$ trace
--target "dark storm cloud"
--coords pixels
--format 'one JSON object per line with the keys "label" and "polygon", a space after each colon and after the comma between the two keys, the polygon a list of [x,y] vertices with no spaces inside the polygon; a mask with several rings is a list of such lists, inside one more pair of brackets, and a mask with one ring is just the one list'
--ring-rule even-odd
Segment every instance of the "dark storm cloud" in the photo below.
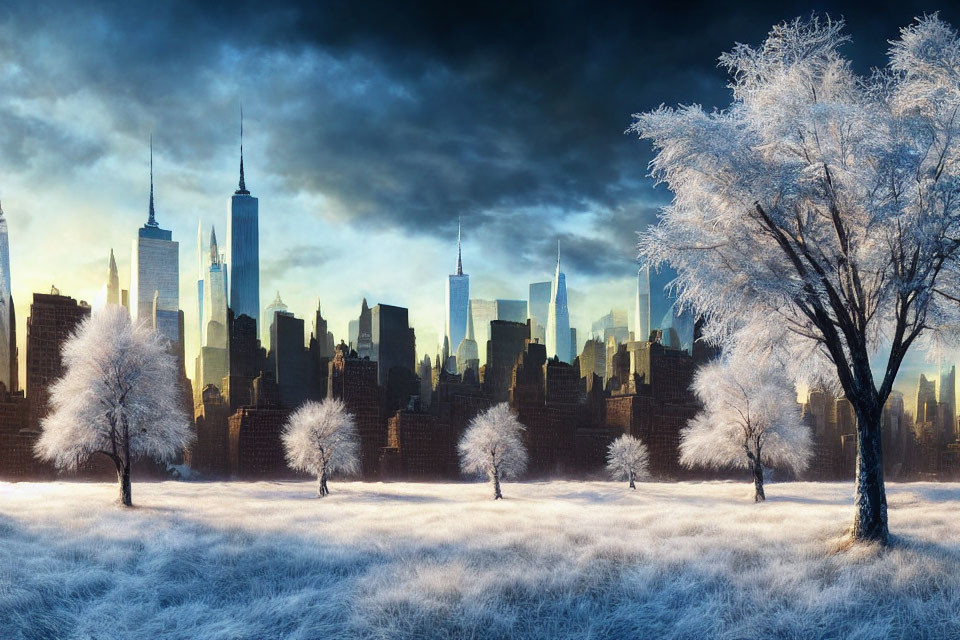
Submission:
{"label": "dark storm cloud", "polygon": [[[724,73],[716,68],[716,57],[738,41],[759,43],[773,23],[817,10],[846,16],[855,42],[848,50],[860,70],[884,62],[885,42],[914,16],[939,7],[906,4],[764,3],[599,6],[595,3],[400,3],[383,1],[261,5],[257,3],[23,3],[0,14],[0,54],[20,67],[18,86],[8,88],[24,99],[41,95],[86,93],[99,97],[115,131],[142,137],[147,129],[160,129],[170,159],[204,163],[230,143],[240,95],[265,146],[251,162],[253,175],[273,174],[290,190],[322,194],[332,213],[359,225],[376,225],[449,236],[460,214],[488,241],[500,242],[535,229],[545,237],[525,245],[520,259],[550,265],[557,236],[569,247],[571,266],[595,275],[618,273],[632,260],[633,235],[669,195],[644,179],[650,149],[624,133],[633,112],[681,102],[723,107],[728,101]],[[12,164],[32,162],[67,170],[78,158],[89,164],[105,151],[91,138],[74,139],[5,105],[0,157]],[[608,240],[578,239],[561,230],[565,216],[592,212],[592,234]],[[43,164],[45,154],[63,162]]]}

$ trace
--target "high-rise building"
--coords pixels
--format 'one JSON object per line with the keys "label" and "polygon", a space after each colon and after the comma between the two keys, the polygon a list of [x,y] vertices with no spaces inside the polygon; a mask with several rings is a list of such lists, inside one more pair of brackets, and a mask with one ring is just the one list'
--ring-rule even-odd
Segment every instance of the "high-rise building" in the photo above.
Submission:
{"label": "high-rise building", "polygon": [[348,321],[348,345],[351,350],[355,350],[358,348],[359,328],[359,319],[353,319]]}
{"label": "high-rise building", "polygon": [[108,266],[108,273],[106,287],[106,303],[113,305],[120,305],[122,301],[120,284],[119,283],[119,276],[114,254],[113,249],[111,248]]}
{"label": "high-rise building", "polygon": [[360,455],[361,473],[366,477],[375,476],[379,468],[379,456],[381,449],[387,445],[387,434],[386,425],[382,417],[380,391],[377,382],[377,363],[350,355],[344,345],[339,345],[329,367],[327,397],[342,400],[351,414],[355,417],[360,444]]}
{"label": "high-rise building", "polygon": [[280,407],[284,409],[294,410],[307,400],[322,397],[320,390],[311,388],[314,381],[308,353],[305,347],[304,336],[304,321],[288,312],[277,312],[273,317],[271,328],[271,349],[267,359],[273,365],[273,372],[278,387]]}
{"label": "high-rise building", "polygon": [[579,353],[577,344],[578,346],[577,332],[576,328],[571,327],[570,330],[570,343],[569,341],[570,351],[569,358],[568,362],[573,363],[576,359]]}
{"label": "high-rise building", "polygon": [[636,341],[647,341],[651,330],[650,323],[650,281],[649,268],[645,266],[638,271],[634,329]]}
{"label": "high-rise building", "polygon": [[376,357],[373,351],[372,340],[372,322],[371,311],[365,297],[362,302],[361,312],[358,320],[357,351],[359,358],[367,357],[373,359]]}
{"label": "high-rise building", "polygon": [[[282,300],[278,290],[275,299],[266,307],[264,315],[264,328],[267,333],[266,337],[261,341],[266,343],[270,351],[274,350],[275,346],[272,341],[271,328],[277,313],[288,313],[288,308]],[[234,310],[235,314],[238,313]]]}
{"label": "high-rise building", "polygon": [[198,328],[201,345],[203,342],[203,338],[205,330],[204,325],[204,281],[207,275],[207,270],[208,266],[205,259],[206,252],[203,245],[203,232],[202,219],[198,223],[197,246],[198,262],[197,299],[198,305],[197,309],[198,319]]}
{"label": "high-rise building", "polygon": [[78,302],[71,297],[63,296],[53,287],[50,294],[34,294],[27,323],[26,371],[30,418],[30,425],[35,428],[39,426],[40,421],[48,412],[49,386],[63,375],[62,347],[81,321],[90,316],[91,309],[84,301]]}
{"label": "high-rise building", "polygon": [[936,380],[928,380],[924,374],[921,374],[919,379],[917,395],[916,414],[915,420],[916,424],[925,423],[935,423],[937,414],[936,387]]}
{"label": "high-rise building", "polygon": [[474,339],[478,347],[480,363],[482,365],[486,364],[486,344],[491,335],[491,321],[504,321],[525,324],[527,317],[527,300],[513,300],[499,299],[493,300],[471,299],[469,303],[470,307],[470,317],[474,326]]}
{"label": "high-rise building", "polygon": [[460,228],[458,223],[458,255],[456,272],[448,276],[445,300],[445,335],[450,349],[456,350],[465,335],[468,315],[469,293],[469,275],[463,273],[462,263],[461,240]]}
{"label": "high-rise building", "polygon": [[371,338],[370,359],[377,361],[377,381],[380,386],[386,386],[391,369],[399,367],[412,373],[416,372],[416,360],[414,331],[408,324],[408,309],[390,305],[378,304],[370,310]]}
{"label": "high-rise building", "polygon": [[957,439],[956,402],[956,393],[955,389],[956,377],[956,369],[955,365],[950,365],[949,370],[944,363],[941,363],[940,372],[939,402],[943,410],[945,418],[944,423],[941,427],[944,439],[951,441]]}
{"label": "high-rise building", "polygon": [[15,314],[11,288],[8,228],[6,219],[0,206],[0,380],[8,392],[16,392],[18,385],[17,379],[18,375]]}
{"label": "high-rise building", "polygon": [[203,390],[209,385],[214,385],[219,390],[223,391],[223,378],[230,374],[227,293],[227,266],[219,252],[214,229],[212,227],[208,255],[208,264],[202,288],[204,299],[199,307],[203,312],[200,354],[197,361],[195,393],[195,401],[199,402],[202,398]]}
{"label": "high-rise building", "polygon": [[569,311],[568,312],[565,275],[561,270],[559,245],[558,241],[558,256],[556,269],[552,287],[546,329],[547,358],[557,357],[564,362],[569,362],[571,358]]}
{"label": "high-rise building", "polygon": [[328,330],[328,322],[322,315],[321,306],[319,300],[313,323],[312,339],[316,344],[315,348],[319,358],[332,358],[334,354],[334,334]]}
{"label": "high-rise building", "polygon": [[231,197],[227,231],[227,252],[226,261],[229,266],[229,305],[236,316],[246,315],[257,321],[260,334],[264,336],[269,329],[269,321],[264,328],[260,322],[259,241],[258,208],[258,199],[250,194],[245,185],[243,157],[243,123],[241,110],[240,145],[240,174],[238,188]]}
{"label": "high-rise building", "polygon": [[150,150],[150,188],[148,222],[138,230],[138,237],[133,242],[132,249],[130,294],[131,316],[135,322],[144,322],[154,327],[175,345],[182,343],[179,324],[179,243],[172,240],[172,231],[161,229],[156,219],[154,201],[152,136]]}
{"label": "high-rise building", "polygon": [[538,282],[529,284],[529,295],[527,312],[527,316],[531,321],[531,340],[538,341],[544,345],[546,342],[546,325],[548,318],[548,311],[550,303],[553,286],[551,282]]}
{"label": "high-rise building", "polygon": [[[457,373],[463,375],[467,369],[472,369],[475,374],[479,375],[479,360],[478,345],[475,339],[474,324],[474,320],[472,310],[468,308],[467,325],[467,330],[466,335],[461,341],[457,348],[456,356],[457,368]],[[473,301],[469,301],[468,307],[472,307]]]}
{"label": "high-rise building", "polygon": [[483,349],[486,353],[486,360],[483,383],[484,390],[497,402],[507,401],[509,394],[509,390],[513,369],[529,338],[530,322],[519,323],[501,320],[496,320],[491,323],[491,335]]}

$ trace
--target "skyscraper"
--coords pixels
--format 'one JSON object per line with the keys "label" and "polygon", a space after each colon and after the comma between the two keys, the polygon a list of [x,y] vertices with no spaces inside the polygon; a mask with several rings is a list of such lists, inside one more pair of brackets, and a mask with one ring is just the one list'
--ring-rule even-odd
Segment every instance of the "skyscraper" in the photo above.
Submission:
{"label": "skyscraper", "polygon": [[546,329],[546,336],[547,358],[555,357],[564,362],[569,362],[571,355],[569,313],[567,305],[567,296],[565,280],[565,274],[561,271],[559,243],[558,241],[558,256],[555,274],[551,289],[551,297],[548,309],[548,315]]}
{"label": "skyscraper", "polygon": [[197,296],[198,306],[197,310],[198,314],[198,327],[201,345],[203,344],[204,334],[204,283],[207,273],[207,265],[204,258],[205,254],[203,243],[203,234],[202,219],[198,223],[197,243],[198,263],[198,267]]}
{"label": "skyscraper", "polygon": [[[377,303],[368,313],[371,330],[370,351],[370,359],[377,361],[378,383],[382,386],[387,386],[391,370],[397,368],[406,369],[412,376],[416,371],[415,332],[409,325],[407,308]],[[363,344],[363,324],[361,320],[361,334],[360,343]]]}
{"label": "skyscraper", "polygon": [[358,321],[357,353],[360,358],[368,357],[372,359],[376,358],[372,346],[372,321],[370,308],[365,298],[362,302],[361,312]]}
{"label": "skyscraper", "polygon": [[11,287],[8,228],[6,219],[0,206],[0,380],[9,392],[16,391],[17,383],[17,366],[15,328],[15,318]]}
{"label": "skyscraper", "polygon": [[548,317],[548,309],[550,304],[552,289],[552,282],[539,282],[529,284],[529,295],[527,316],[531,321],[531,332],[530,339],[546,344],[546,325]]}
{"label": "skyscraper", "polygon": [[263,341],[267,343],[269,351],[274,351],[275,347],[271,330],[275,317],[277,313],[286,313],[289,309],[282,300],[278,290],[275,299],[265,308],[265,319],[264,328],[267,333],[266,337]]}
{"label": "skyscraper", "polygon": [[649,268],[645,266],[638,271],[638,278],[636,299],[634,339],[637,341],[645,341],[649,340],[650,330],[650,287]]}
{"label": "skyscraper", "polygon": [[[512,300],[500,299],[494,300],[472,299],[469,301],[470,311],[470,318],[473,324],[474,336],[479,352],[480,365],[486,364],[486,344],[491,335],[491,321],[506,321],[524,324],[527,318],[527,300]],[[458,363],[458,370],[462,367]]]}
{"label": "skyscraper", "polygon": [[178,344],[182,341],[179,325],[179,243],[172,240],[172,231],[161,229],[156,220],[154,200],[152,139],[151,135],[150,150],[150,188],[148,222],[138,230],[138,237],[133,241],[131,267],[130,308],[132,320],[153,326],[173,343]]}
{"label": "skyscraper", "polygon": [[113,249],[111,248],[108,267],[108,273],[106,287],[106,304],[119,305],[122,303],[121,297],[121,291],[119,283],[119,277]]}
{"label": "skyscraper", "polygon": [[213,385],[223,392],[224,388],[223,378],[230,376],[229,356],[229,342],[226,279],[227,266],[224,262],[216,241],[215,228],[211,228],[211,233],[205,277],[201,290],[205,296],[199,307],[202,312],[200,354],[197,360],[196,383],[194,390],[195,402],[199,402],[207,385]]}
{"label": "skyscraper", "polygon": [[268,334],[270,321],[265,328],[259,321],[260,316],[259,297],[259,246],[258,199],[250,194],[245,185],[243,158],[243,124],[241,111],[240,146],[240,175],[238,188],[231,197],[227,231],[227,253],[226,260],[229,267],[229,306],[236,316],[244,314],[256,320],[264,340]]}
{"label": "skyscraper", "polygon": [[465,335],[467,322],[469,298],[469,275],[463,273],[462,263],[461,240],[460,227],[458,223],[458,255],[456,272],[448,276],[445,300],[445,335],[450,349],[456,350]]}
{"label": "skyscraper", "polygon": [[956,394],[955,390],[956,374],[956,369],[955,365],[950,365],[949,370],[945,363],[941,362],[940,371],[939,403],[943,407],[945,423],[942,427],[944,438],[952,440],[956,437],[957,428],[956,421]]}
{"label": "skyscraper", "polygon": [[[461,375],[469,368],[473,369],[475,374],[479,375],[479,352],[478,345],[475,339],[473,312],[472,306],[474,301],[470,301],[468,305],[467,328],[466,334],[458,346],[456,353],[457,373]],[[487,325],[489,333],[489,322]]]}

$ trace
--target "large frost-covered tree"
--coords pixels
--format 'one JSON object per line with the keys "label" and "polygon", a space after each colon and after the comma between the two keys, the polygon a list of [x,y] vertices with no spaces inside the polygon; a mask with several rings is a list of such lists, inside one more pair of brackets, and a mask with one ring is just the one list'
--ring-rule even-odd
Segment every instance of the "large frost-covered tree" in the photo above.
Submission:
{"label": "large frost-covered tree", "polygon": [[765,466],[787,468],[799,472],[806,468],[812,452],[810,430],[801,420],[794,386],[781,370],[763,366],[754,359],[734,356],[706,364],[698,370],[692,387],[704,408],[681,433],[680,462],[689,467],[727,467],[750,468],[754,481],[756,503],[765,500],[763,473]]}
{"label": "large frost-covered tree", "polygon": [[793,377],[843,390],[856,412],[858,452],[853,539],[887,542],[888,530],[880,429],[881,412],[906,353],[924,333],[936,338],[957,323],[957,265],[960,237],[960,41],[954,29],[933,15],[903,29],[889,51],[889,65],[867,77],[857,76],[839,50],[846,40],[842,21],[803,19],[775,26],[761,47],[739,45],[719,59],[731,74],[732,103],[722,111],[706,112],[696,105],[637,114],[631,130],[655,146],[650,173],[673,192],[673,200],[639,242],[640,259],[650,265],[668,264],[677,271],[675,286],[680,302],[708,319],[708,334],[715,342],[786,350]]}
{"label": "large frost-covered tree", "polygon": [[629,482],[629,489],[636,489],[635,480],[648,477],[649,454],[646,445],[639,439],[628,434],[623,434],[615,440],[608,446],[607,467],[615,479],[627,478]]}
{"label": "large frost-covered tree", "polygon": [[132,459],[144,456],[162,460],[171,460],[189,444],[193,436],[189,421],[179,405],[178,379],[175,359],[168,351],[168,341],[150,327],[132,324],[126,309],[116,305],[108,305],[82,322],[62,348],[65,375],[51,386],[49,401],[52,411],[42,422],[42,433],[36,445],[37,456],[55,463],[56,468],[73,469],[95,454],[105,455],[115,464],[120,489],[120,502],[126,506],[132,506],[130,467]]}
{"label": "large frost-covered tree", "polygon": [[506,403],[501,403],[474,417],[459,443],[459,449],[462,471],[466,473],[486,473],[494,490],[494,499],[502,499],[501,479],[505,477],[514,477],[525,472],[528,459],[526,449],[522,441],[521,432],[524,428]]}
{"label": "large frost-covered tree", "polygon": [[318,478],[317,497],[323,497],[329,494],[327,483],[328,474],[339,472],[346,473],[356,473],[359,468],[359,437],[355,419],[341,400],[328,398],[321,402],[309,401],[303,404],[289,419],[282,432],[282,439],[290,467],[313,474]]}

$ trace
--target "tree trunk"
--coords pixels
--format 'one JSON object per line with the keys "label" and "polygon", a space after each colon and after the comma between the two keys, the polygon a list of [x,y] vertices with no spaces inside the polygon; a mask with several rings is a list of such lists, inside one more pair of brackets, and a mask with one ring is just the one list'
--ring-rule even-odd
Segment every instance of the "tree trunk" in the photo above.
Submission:
{"label": "tree trunk", "polygon": [[752,466],[755,489],[755,502],[757,503],[765,501],[765,496],[763,482],[763,468],[759,459],[753,461]]}
{"label": "tree trunk", "polygon": [[325,470],[322,470],[318,478],[317,497],[324,497],[330,493],[327,486],[327,476]]}
{"label": "tree trunk", "polygon": [[130,507],[132,506],[132,490],[129,465],[124,465],[120,468],[118,468],[118,479],[120,486],[120,501],[123,506]]}
{"label": "tree trunk", "polygon": [[629,471],[629,488],[632,489],[636,490],[635,481],[635,475],[633,471]]}
{"label": "tree trunk", "polygon": [[878,542],[885,545],[888,541],[887,503],[885,494],[881,432],[881,407],[855,406],[857,421],[857,442],[858,446],[856,466],[855,518],[852,537],[855,541],[866,542]]}
{"label": "tree trunk", "polygon": [[498,470],[494,469],[494,470],[490,472],[490,478],[493,485],[494,493],[494,500],[502,499],[502,495]]}

